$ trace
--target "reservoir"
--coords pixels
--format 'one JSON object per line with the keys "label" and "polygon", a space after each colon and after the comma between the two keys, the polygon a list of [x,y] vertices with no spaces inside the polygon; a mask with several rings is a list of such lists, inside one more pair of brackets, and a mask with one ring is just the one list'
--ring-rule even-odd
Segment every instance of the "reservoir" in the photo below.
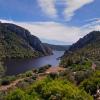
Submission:
{"label": "reservoir", "polygon": [[64,51],[54,51],[53,55],[47,56],[42,57],[34,59],[15,59],[7,60],[5,63],[6,68],[7,66],[6,75],[16,75],[22,73],[23,73],[34,68],[37,68],[42,67],[48,64],[52,65],[52,67],[55,67],[59,65],[60,60],[56,59],[60,57],[64,54]]}

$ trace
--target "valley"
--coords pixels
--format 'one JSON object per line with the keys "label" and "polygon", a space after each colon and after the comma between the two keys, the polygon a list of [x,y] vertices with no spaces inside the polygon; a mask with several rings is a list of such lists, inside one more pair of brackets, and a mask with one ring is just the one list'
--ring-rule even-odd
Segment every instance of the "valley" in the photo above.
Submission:
{"label": "valley", "polygon": [[100,0],[0,0],[0,100],[100,100]]}
{"label": "valley", "polygon": [[31,35],[31,33],[27,30],[19,26],[13,24],[5,23],[0,23],[0,59],[1,63],[0,68],[0,100],[35,100],[67,100],[99,100],[98,98],[100,97],[99,92],[98,93],[100,86],[100,61],[99,57],[100,41],[100,32],[98,31],[93,31],[88,34],[70,46],[66,45],[54,45],[43,43],[40,41],[38,37]]}

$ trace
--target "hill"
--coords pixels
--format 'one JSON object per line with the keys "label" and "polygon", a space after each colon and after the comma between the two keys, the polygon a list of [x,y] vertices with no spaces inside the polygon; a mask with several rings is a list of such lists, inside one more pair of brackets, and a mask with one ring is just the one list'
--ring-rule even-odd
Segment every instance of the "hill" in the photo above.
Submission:
{"label": "hill", "polygon": [[7,23],[0,23],[0,76],[2,76],[4,74],[5,70],[3,66],[4,59],[17,58],[35,58],[41,56],[50,55],[52,54],[52,50],[48,47],[43,44],[36,36],[32,35],[31,34],[29,31],[19,26],[13,24]]}
{"label": "hill", "polygon": [[0,56],[1,60],[3,58],[15,58],[19,57],[17,58],[33,57],[37,57],[43,55],[48,55],[52,54],[52,52],[50,48],[46,46],[44,46],[40,40],[36,36],[32,35],[31,34],[29,31],[19,26],[13,24],[7,23],[0,23]]}
{"label": "hill", "polygon": [[100,65],[100,31],[95,31],[91,32],[82,38],[80,39],[67,50],[64,54],[62,58],[61,65],[65,67],[72,66],[70,65],[75,65],[76,63],[76,65],[80,64],[83,65],[81,64],[91,63],[93,62],[99,65]]}
{"label": "hill", "polygon": [[48,46],[49,47],[53,50],[59,51],[63,51],[68,50],[68,47],[69,49],[70,45],[56,45],[44,43],[44,45]]}

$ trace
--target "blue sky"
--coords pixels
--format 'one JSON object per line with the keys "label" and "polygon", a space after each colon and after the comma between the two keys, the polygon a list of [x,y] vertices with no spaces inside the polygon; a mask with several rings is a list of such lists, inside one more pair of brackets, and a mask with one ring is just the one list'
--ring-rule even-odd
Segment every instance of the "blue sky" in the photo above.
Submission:
{"label": "blue sky", "polygon": [[38,36],[43,42],[47,42],[57,44],[71,44],[78,40],[81,37],[85,35],[89,32],[93,30],[99,30],[100,28],[100,0],[0,0],[0,17],[1,21],[12,23],[14,23],[21,26],[26,28],[34,35]]}

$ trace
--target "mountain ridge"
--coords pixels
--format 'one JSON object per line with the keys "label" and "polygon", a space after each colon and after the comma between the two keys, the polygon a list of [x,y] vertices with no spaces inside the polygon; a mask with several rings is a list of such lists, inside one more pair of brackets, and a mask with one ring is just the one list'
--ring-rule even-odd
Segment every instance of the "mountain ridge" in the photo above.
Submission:
{"label": "mountain ridge", "polygon": [[1,47],[0,49],[2,49],[0,55],[3,56],[7,57],[7,55],[9,55],[8,58],[12,56],[14,53],[15,55],[13,56],[17,57],[17,56],[19,57],[24,56],[22,57],[34,56],[32,57],[37,56],[35,57],[42,55],[48,55],[52,54],[52,52],[50,48],[46,46],[44,46],[40,40],[36,36],[32,35],[31,34],[29,31],[21,27],[14,24],[6,23],[0,23],[0,43]]}
{"label": "mountain ridge", "polygon": [[74,64],[82,62],[83,59],[86,59],[84,60],[88,59],[94,62],[98,62],[100,61],[99,57],[100,58],[99,54],[100,56],[100,31],[93,31],[91,32],[82,38],[80,39],[69,48],[64,54],[62,58],[61,64],[62,66],[66,66],[67,68],[69,60],[70,62],[70,63]]}
{"label": "mountain ridge", "polygon": [[64,51],[69,49],[70,45],[57,45],[46,43],[43,44],[49,47],[53,50],[60,51]]}

